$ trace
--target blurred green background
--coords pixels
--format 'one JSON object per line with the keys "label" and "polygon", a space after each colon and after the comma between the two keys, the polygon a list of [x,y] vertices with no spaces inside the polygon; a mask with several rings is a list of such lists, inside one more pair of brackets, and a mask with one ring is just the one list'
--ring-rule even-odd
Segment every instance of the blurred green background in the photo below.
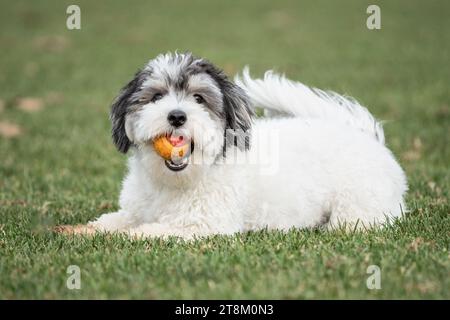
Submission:
{"label": "blurred green background", "polygon": [[[444,1],[170,1],[2,1],[0,7],[0,296],[4,298],[130,298],[421,298],[449,298],[449,237],[450,89],[450,1]],[[288,234],[257,232],[229,238],[216,237],[191,244],[150,240],[133,242],[119,237],[97,236],[93,239],[66,238],[47,231],[48,226],[65,223],[83,223],[105,212],[116,209],[120,183],[125,171],[125,157],[116,152],[110,140],[109,105],[119,90],[141,66],[157,54],[174,50],[189,51],[209,59],[233,76],[248,64],[253,74],[260,75],[267,69],[274,69],[309,85],[353,96],[385,122],[387,142],[407,172],[410,184],[408,200],[411,215],[395,227],[362,235],[348,235],[308,231],[293,231]],[[83,271],[83,290],[71,291],[65,287],[65,268],[70,264],[79,264]],[[384,289],[376,291],[365,288],[366,269],[368,264],[382,264]],[[81,7],[81,30],[66,30],[66,7],[75,3]],[[370,3],[381,7],[381,30],[368,30],[366,9]]]}

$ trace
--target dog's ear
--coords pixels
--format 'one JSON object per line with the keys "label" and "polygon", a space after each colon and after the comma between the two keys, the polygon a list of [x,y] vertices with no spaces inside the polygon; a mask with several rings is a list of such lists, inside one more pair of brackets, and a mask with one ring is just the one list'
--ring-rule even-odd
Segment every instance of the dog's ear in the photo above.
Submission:
{"label": "dog's ear", "polygon": [[242,88],[230,81],[224,72],[216,67],[211,63],[205,60],[201,62],[205,72],[211,76],[216,82],[221,90],[223,97],[224,110],[226,118],[226,125],[227,129],[248,131],[251,127],[253,115],[254,117],[254,112],[251,106],[250,99]]}
{"label": "dog's ear", "polygon": [[[250,148],[250,131],[252,123],[252,119],[254,112],[251,106],[249,98],[242,88],[241,88],[227,79],[220,84],[221,90],[223,95],[223,99],[226,118],[226,134],[225,132],[226,145],[234,145],[242,150],[246,150]],[[224,153],[225,155],[226,147],[225,145]]]}
{"label": "dog's ear", "polygon": [[253,110],[251,106],[249,98],[242,88],[241,88],[226,78],[225,80],[220,83],[219,84],[223,95],[223,99],[227,124],[227,128],[237,130],[241,130],[245,132],[251,128],[252,122],[252,118],[254,114]]}
{"label": "dog's ear", "polygon": [[110,117],[112,124],[112,139],[118,150],[123,153],[126,153],[131,145],[131,142],[126,133],[125,126],[126,116],[131,106],[137,103],[136,98],[138,92],[144,80],[144,72],[140,69],[135,75],[135,77],[125,86],[121,90],[119,94],[114,101],[111,108]]}
{"label": "dog's ear", "polygon": [[226,129],[232,129],[238,135],[243,133],[246,135],[245,142],[245,148],[248,148],[249,144],[247,140],[252,123],[252,118],[254,114],[250,99],[242,88],[230,81],[224,72],[216,67],[208,61],[204,60],[199,64],[207,74],[208,74],[215,80],[222,92],[225,118],[226,122]]}

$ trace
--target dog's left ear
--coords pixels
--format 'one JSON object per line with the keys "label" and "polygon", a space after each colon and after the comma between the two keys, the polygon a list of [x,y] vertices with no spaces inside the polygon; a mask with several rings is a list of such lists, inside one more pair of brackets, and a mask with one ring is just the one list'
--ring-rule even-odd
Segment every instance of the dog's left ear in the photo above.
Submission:
{"label": "dog's left ear", "polygon": [[219,83],[223,95],[223,99],[226,117],[227,129],[239,130],[243,130],[245,132],[251,129],[252,119],[254,112],[251,106],[250,100],[244,90],[226,78],[222,83]]}
{"label": "dog's left ear", "polygon": [[140,69],[135,75],[135,77],[125,86],[121,90],[119,94],[114,101],[111,108],[110,117],[112,124],[112,139],[118,150],[123,153],[127,152],[132,143],[126,133],[125,124],[127,114],[131,106],[137,103],[137,94],[144,80],[144,72]]}
{"label": "dog's left ear", "polygon": [[[211,63],[204,60],[201,64],[205,72],[211,76],[216,82],[221,90],[223,97],[223,101],[226,124],[226,129],[234,129],[235,135],[239,135],[239,132],[244,133],[249,137],[249,131],[252,125],[252,117],[255,115],[249,98],[243,89],[229,80],[225,73],[221,70],[217,68]],[[249,142],[245,140],[245,148],[248,148]]]}

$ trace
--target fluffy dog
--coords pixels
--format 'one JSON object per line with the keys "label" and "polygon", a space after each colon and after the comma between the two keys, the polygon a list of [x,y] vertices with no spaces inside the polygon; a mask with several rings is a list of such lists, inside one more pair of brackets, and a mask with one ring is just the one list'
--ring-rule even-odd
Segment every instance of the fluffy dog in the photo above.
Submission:
{"label": "fluffy dog", "polygon": [[[131,154],[128,161],[128,172],[123,182],[119,211],[102,215],[88,225],[91,230],[110,232],[124,232],[131,235],[151,237],[177,236],[187,238],[217,234],[227,234],[264,228],[286,230],[291,228],[330,227],[344,226],[354,228],[383,225],[393,218],[401,216],[405,209],[403,197],[407,189],[406,176],[391,152],[385,145],[382,127],[366,109],[354,100],[334,93],[311,88],[268,71],[263,79],[252,79],[247,69],[233,82],[219,69],[205,59],[197,58],[190,54],[169,53],[152,59],[122,90],[112,105],[111,114],[113,140],[119,151]],[[190,145],[190,152],[178,159],[164,159],[156,152],[153,141],[162,137],[171,142],[181,140]],[[254,105],[262,108],[275,117],[254,118]]]}

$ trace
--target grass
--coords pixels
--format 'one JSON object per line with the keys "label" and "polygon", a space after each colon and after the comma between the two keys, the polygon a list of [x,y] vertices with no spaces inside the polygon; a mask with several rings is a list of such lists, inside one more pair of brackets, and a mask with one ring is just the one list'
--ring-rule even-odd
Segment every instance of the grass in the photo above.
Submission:
{"label": "grass", "polygon": [[[171,1],[133,2],[77,1],[81,8],[82,30],[68,31],[65,26],[66,8],[72,1],[1,1],[0,22],[0,298],[363,298],[433,298],[450,299],[450,208],[449,204],[450,158],[450,67],[449,1],[345,1],[260,1]],[[83,223],[105,212],[116,209],[120,183],[125,171],[125,157],[115,151],[109,136],[108,107],[118,90],[146,60],[161,52],[175,49],[188,50],[210,59],[233,75],[248,63],[256,75],[271,67],[311,85],[355,96],[378,117],[387,120],[385,127],[388,144],[407,172],[410,188],[407,200],[410,211],[406,218],[385,229],[362,233],[352,233],[294,230],[286,234],[265,231],[242,234],[231,237],[213,237],[192,243],[154,240],[133,241],[117,236],[98,235],[93,238],[73,238],[47,232],[52,225]],[[367,6],[373,2],[381,6],[382,30],[370,31],[365,26]],[[66,269],[70,264],[81,267],[82,290],[68,290]],[[378,265],[381,269],[381,290],[369,290],[366,286],[368,265]]]}

